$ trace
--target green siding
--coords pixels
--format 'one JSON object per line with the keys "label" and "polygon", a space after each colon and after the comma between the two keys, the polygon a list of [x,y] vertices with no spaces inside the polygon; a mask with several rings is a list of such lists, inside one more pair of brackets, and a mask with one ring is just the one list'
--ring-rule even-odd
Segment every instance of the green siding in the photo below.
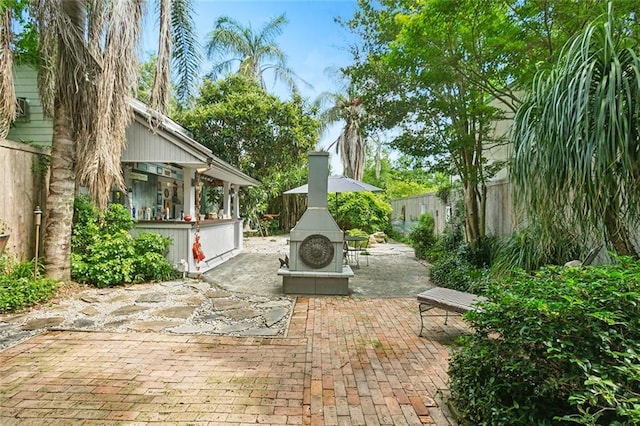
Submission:
{"label": "green siding", "polygon": [[16,96],[26,98],[29,105],[29,122],[16,122],[12,124],[7,138],[14,141],[31,143],[41,146],[50,146],[53,132],[53,125],[51,119],[44,119],[43,110],[38,91],[37,82],[37,71],[29,66],[22,65],[16,67],[14,74]]}

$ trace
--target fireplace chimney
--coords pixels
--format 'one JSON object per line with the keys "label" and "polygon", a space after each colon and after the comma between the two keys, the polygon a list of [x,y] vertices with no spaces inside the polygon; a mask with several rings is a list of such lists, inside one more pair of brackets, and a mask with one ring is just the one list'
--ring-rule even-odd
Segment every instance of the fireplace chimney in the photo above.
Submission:
{"label": "fireplace chimney", "polygon": [[328,164],[329,152],[312,152],[308,154],[309,168],[307,209],[290,233],[290,245],[289,268],[285,269],[281,268],[278,274],[283,276],[283,292],[288,293],[311,294],[348,294],[348,279],[354,275],[349,265],[343,265],[343,247],[344,235],[329,212],[327,196],[329,168]]}
{"label": "fireplace chimney", "polygon": [[324,208],[328,207],[327,197],[328,177],[328,152],[312,152],[308,154],[309,169],[308,186],[308,207]]}

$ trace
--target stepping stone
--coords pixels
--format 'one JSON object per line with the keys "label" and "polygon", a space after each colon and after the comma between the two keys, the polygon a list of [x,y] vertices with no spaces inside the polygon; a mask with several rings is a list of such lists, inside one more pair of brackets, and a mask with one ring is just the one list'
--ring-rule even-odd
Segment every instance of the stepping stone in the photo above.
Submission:
{"label": "stepping stone", "polygon": [[184,299],[180,300],[180,302],[186,305],[191,306],[197,306],[201,305],[204,301],[205,299],[200,296],[191,296]]}
{"label": "stepping stone", "polygon": [[230,297],[233,295],[229,292],[224,290],[210,290],[212,289],[208,290],[204,293],[205,297],[214,299],[217,298],[225,298]]}
{"label": "stepping stone", "polygon": [[209,284],[205,282],[196,282],[192,283],[188,283],[187,285],[192,288],[197,289],[204,292],[210,289],[211,288]]}
{"label": "stepping stone", "polygon": [[73,327],[76,328],[81,328],[79,329],[86,328],[90,328],[94,326],[95,322],[91,320],[83,319],[79,319],[75,321],[74,320]]}
{"label": "stepping stone", "polygon": [[135,331],[146,332],[159,332],[164,330],[170,327],[174,327],[180,324],[173,321],[146,321],[132,324],[128,326],[128,329]]}
{"label": "stepping stone", "polygon": [[82,296],[80,299],[85,302],[88,303],[97,303],[100,301],[99,298],[98,298],[94,296]]}
{"label": "stepping stone", "polygon": [[217,313],[212,313],[214,314],[210,314],[198,317],[197,320],[201,322],[205,322],[216,321],[220,319],[221,318],[221,314]]}
{"label": "stepping stone", "polygon": [[189,334],[206,333],[210,333],[214,331],[214,327],[210,325],[204,324],[202,325],[185,325],[168,329],[169,332],[177,334]]}
{"label": "stepping stone", "polygon": [[254,318],[260,316],[259,312],[253,309],[249,308],[240,308],[238,309],[234,309],[221,312],[222,315],[230,319],[240,321],[245,319],[249,319]]}
{"label": "stepping stone", "polygon": [[109,300],[108,303],[113,303],[130,301],[131,300],[131,296],[126,294],[121,294]]}
{"label": "stepping stone", "polygon": [[22,328],[24,330],[35,330],[59,326],[61,324],[66,320],[62,317],[49,317],[47,318],[40,318],[28,321]]}
{"label": "stepping stone", "polygon": [[242,323],[238,323],[230,325],[224,326],[218,329],[217,332],[223,334],[237,333],[248,329],[255,326],[253,325],[255,324],[245,322],[245,323],[240,322]]}
{"label": "stepping stone", "polygon": [[0,348],[3,348],[8,347],[32,335],[32,333],[26,331],[22,331],[22,332],[15,333],[7,336],[3,338],[0,338]]}
{"label": "stepping stone", "polygon": [[283,307],[287,307],[287,308],[291,306],[292,302],[288,300],[274,300],[264,303],[262,303],[257,307],[262,308],[266,308]]}
{"label": "stepping stone", "polygon": [[126,319],[122,319],[120,320],[114,321],[107,323],[104,324],[104,328],[113,328],[115,329],[120,327],[130,322],[131,321]]}
{"label": "stepping stone", "polygon": [[277,336],[280,332],[280,330],[276,329],[264,328],[251,328],[253,329],[248,329],[239,333],[239,335],[244,336],[270,336],[268,337]]}
{"label": "stepping stone", "polygon": [[186,319],[190,317],[193,313],[195,309],[193,306],[179,306],[177,307],[167,308],[153,312],[154,317],[155,316]]}
{"label": "stepping stone", "polygon": [[88,316],[95,316],[99,314],[99,312],[95,307],[91,306],[79,311],[82,313]]}
{"label": "stepping stone", "polygon": [[118,316],[130,315],[133,314],[144,311],[148,309],[147,307],[138,306],[134,305],[129,305],[116,309],[115,311],[111,312],[111,315]]}
{"label": "stepping stone", "polygon": [[221,311],[233,309],[248,308],[251,306],[245,301],[239,300],[215,300],[213,303],[215,309]]}
{"label": "stepping stone", "polygon": [[270,327],[279,322],[288,315],[289,311],[283,308],[273,308],[263,314],[266,326]]}
{"label": "stepping stone", "polygon": [[139,303],[158,303],[162,302],[166,300],[166,296],[162,293],[146,293],[148,294],[143,294],[138,297],[138,299],[134,302]]}

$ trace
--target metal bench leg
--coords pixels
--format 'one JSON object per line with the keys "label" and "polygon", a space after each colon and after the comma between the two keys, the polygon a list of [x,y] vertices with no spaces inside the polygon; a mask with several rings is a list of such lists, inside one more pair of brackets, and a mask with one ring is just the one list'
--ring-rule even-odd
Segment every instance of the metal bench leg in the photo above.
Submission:
{"label": "metal bench leg", "polygon": [[434,308],[432,306],[422,303],[420,303],[419,306],[421,325],[420,330],[419,337],[423,337],[424,322],[423,317],[424,319],[424,313]]}

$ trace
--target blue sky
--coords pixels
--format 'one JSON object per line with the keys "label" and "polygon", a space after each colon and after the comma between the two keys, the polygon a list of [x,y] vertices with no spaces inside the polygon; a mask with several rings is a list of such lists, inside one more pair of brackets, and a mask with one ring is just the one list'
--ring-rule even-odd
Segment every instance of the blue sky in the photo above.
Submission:
{"label": "blue sky", "polygon": [[[351,58],[348,48],[355,40],[353,35],[334,21],[334,17],[350,18],[357,7],[355,0],[292,0],[278,1],[256,0],[194,0],[195,15],[194,19],[200,45],[205,46],[206,36],[213,28],[216,20],[219,16],[229,16],[246,26],[251,25],[257,32],[269,20],[283,13],[289,21],[276,41],[287,57],[289,67],[301,78],[313,85],[313,89],[301,87],[302,95],[314,100],[322,91],[338,91],[337,82],[327,69],[335,69],[350,64]],[[156,5],[150,1],[144,24],[144,52],[156,51],[157,37]],[[320,146],[325,147],[336,139],[340,131],[340,126],[334,126],[326,131],[320,141]],[[269,90],[282,97],[286,97],[286,89],[277,85],[273,88],[273,78],[267,78],[266,82]],[[341,173],[342,169],[337,155],[333,150],[331,164],[334,173]],[[201,74],[209,72],[212,66],[207,62],[202,48],[204,62],[201,68]]]}

